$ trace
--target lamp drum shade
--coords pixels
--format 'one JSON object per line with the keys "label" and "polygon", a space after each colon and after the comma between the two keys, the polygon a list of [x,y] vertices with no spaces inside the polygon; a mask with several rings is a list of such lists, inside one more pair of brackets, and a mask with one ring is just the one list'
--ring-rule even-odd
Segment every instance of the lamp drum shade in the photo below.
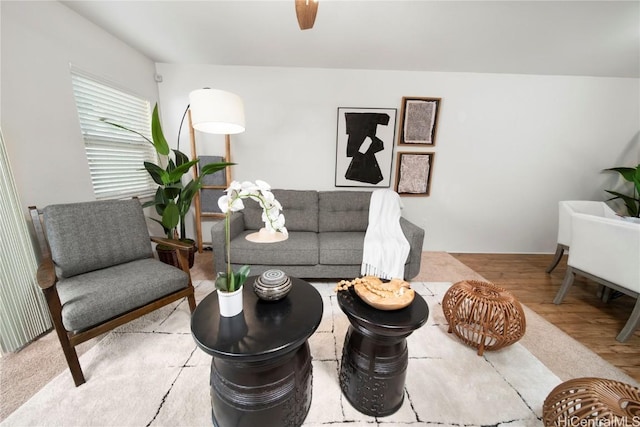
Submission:
{"label": "lamp drum shade", "polygon": [[237,134],[245,131],[245,120],[243,103],[241,98],[237,95],[226,91],[214,89],[209,89],[205,88],[192,91],[189,96],[190,101],[191,119],[193,128],[202,132],[216,134]]}

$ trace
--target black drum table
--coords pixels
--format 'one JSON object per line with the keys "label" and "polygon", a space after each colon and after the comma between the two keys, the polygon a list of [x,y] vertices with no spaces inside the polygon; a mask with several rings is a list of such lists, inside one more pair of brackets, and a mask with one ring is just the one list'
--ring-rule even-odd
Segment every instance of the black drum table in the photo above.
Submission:
{"label": "black drum table", "polygon": [[323,305],[319,292],[312,286],[303,280],[292,278],[293,286],[285,298],[274,302],[259,300],[253,290],[253,283],[257,277],[250,277],[244,285],[243,296],[243,311],[235,317],[220,317],[217,292],[213,292],[202,300],[192,315],[191,330],[197,345],[212,357],[211,374],[210,378],[213,422],[214,426],[300,426],[308,414],[312,395],[312,367],[308,339],[317,329],[323,313]]}
{"label": "black drum table", "polygon": [[345,337],[339,379],[342,392],[347,399],[358,411],[371,416],[385,416],[393,414],[401,407],[404,397],[404,387],[408,362],[408,352],[406,338],[427,321],[429,312],[428,306],[422,297],[416,293],[414,299],[410,305],[399,310],[385,311],[374,308],[367,304],[351,289],[337,293],[339,306],[349,319],[350,325]]}

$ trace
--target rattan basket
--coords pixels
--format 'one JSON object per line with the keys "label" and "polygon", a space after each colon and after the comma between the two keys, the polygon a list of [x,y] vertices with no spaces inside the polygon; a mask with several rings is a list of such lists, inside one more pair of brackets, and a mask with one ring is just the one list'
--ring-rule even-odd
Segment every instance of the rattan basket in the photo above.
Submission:
{"label": "rattan basket", "polygon": [[482,355],[485,350],[497,350],[518,341],[524,335],[526,328],[526,322],[523,309],[519,302],[506,290],[491,283],[472,280],[465,280],[452,285],[447,291],[442,302],[442,308],[449,325],[449,333],[453,332],[466,344],[478,349],[478,355]]}
{"label": "rattan basket", "polygon": [[598,378],[577,378],[562,383],[553,389],[544,401],[543,408],[543,421],[545,426],[618,426],[623,427],[640,425],[640,389],[618,381]]}

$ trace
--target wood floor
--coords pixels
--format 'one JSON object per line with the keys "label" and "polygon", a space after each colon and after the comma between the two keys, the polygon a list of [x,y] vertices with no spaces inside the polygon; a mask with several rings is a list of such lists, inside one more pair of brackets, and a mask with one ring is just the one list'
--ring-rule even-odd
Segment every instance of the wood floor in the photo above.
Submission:
{"label": "wood floor", "polygon": [[488,254],[460,254],[452,253],[451,255],[493,283],[510,291],[521,302],[615,366],[621,369],[640,382],[640,332],[636,332],[626,343],[620,343],[614,339],[628,319],[635,304],[635,299],[627,296],[622,296],[604,304],[597,296],[598,286],[595,282],[580,278],[576,280],[562,304],[556,305],[552,302],[565,274],[566,268],[566,256],[550,275],[544,272],[552,260],[552,255]]}

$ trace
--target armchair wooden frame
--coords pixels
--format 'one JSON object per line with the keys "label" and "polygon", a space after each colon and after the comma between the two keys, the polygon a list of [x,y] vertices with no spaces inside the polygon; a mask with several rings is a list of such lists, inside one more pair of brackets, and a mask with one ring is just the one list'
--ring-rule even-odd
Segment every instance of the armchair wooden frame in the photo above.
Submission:
{"label": "armchair wooden frame", "polygon": [[41,257],[37,273],[37,281],[45,296],[54,326],[76,387],[84,383],[85,379],[80,365],[75,347],[80,344],[118,327],[186,296],[191,313],[195,310],[196,305],[193,286],[188,265],[188,252],[191,246],[180,241],[157,237],[150,237],[151,241],[176,248],[181,269],[188,275],[188,287],[155,300],[145,305],[119,315],[85,330],[77,332],[67,331],[62,323],[62,305],[56,288],[57,278],[54,265],[39,210],[34,206],[30,206],[29,209],[37,241],[40,247]]}

